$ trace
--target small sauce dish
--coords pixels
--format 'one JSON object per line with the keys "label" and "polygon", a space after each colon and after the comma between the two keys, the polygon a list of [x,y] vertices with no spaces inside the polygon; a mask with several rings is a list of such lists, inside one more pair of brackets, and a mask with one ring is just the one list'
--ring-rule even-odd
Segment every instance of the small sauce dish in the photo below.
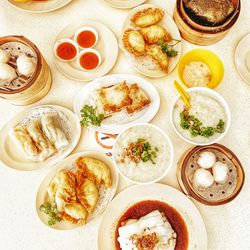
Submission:
{"label": "small sauce dish", "polygon": [[88,26],[84,26],[76,31],[74,37],[75,42],[76,42],[81,49],[93,48],[96,45],[98,41],[98,34],[96,30],[92,27]]}
{"label": "small sauce dish", "polygon": [[101,57],[100,53],[96,50],[92,49],[85,49],[80,52],[77,59],[77,63],[80,68],[85,71],[91,71],[96,69],[100,66],[101,62]]}

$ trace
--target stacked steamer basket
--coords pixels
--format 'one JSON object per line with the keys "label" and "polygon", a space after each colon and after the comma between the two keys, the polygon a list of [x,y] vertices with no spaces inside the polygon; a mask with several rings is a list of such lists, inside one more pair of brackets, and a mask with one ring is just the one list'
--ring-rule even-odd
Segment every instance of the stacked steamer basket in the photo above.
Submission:
{"label": "stacked steamer basket", "polygon": [[[222,22],[210,24],[198,19],[189,12],[185,5],[183,0],[176,0],[176,6],[174,12],[174,19],[180,31],[183,38],[191,43],[204,46],[216,43],[217,42],[224,38],[236,22],[240,14],[241,5],[240,0],[233,0],[232,3],[234,9],[232,13]],[[215,10],[218,7],[214,6]]]}
{"label": "stacked steamer basket", "polygon": [[[22,36],[6,36],[0,38],[0,48],[5,50],[9,52],[11,56],[8,64],[15,69],[18,77],[9,83],[4,84],[0,89],[0,97],[5,99],[16,105],[27,105],[33,103],[37,101],[46,95],[50,89],[52,80],[50,69],[38,48],[29,40]],[[36,61],[36,65],[34,71],[30,76],[26,76],[19,73],[17,69],[17,58],[22,54],[34,59]]]}

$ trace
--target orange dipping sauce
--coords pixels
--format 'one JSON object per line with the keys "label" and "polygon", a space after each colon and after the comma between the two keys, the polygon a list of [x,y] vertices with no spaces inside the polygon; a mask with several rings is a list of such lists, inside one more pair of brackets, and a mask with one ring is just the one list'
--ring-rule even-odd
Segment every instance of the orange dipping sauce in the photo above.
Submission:
{"label": "orange dipping sauce", "polygon": [[71,60],[76,57],[77,53],[77,50],[74,45],[68,42],[64,42],[62,43],[57,47],[56,52],[57,56],[62,59],[65,60]]}
{"label": "orange dipping sauce", "polygon": [[85,53],[81,56],[79,61],[82,68],[86,69],[87,70],[92,70],[96,68],[98,66],[99,62],[99,58],[95,53],[91,52],[87,52]]}
{"label": "orange dipping sauce", "polygon": [[76,39],[78,44],[83,48],[89,48],[93,46],[95,44],[96,40],[96,36],[93,32],[88,30],[83,30],[85,31],[80,32],[77,37],[77,39]]}

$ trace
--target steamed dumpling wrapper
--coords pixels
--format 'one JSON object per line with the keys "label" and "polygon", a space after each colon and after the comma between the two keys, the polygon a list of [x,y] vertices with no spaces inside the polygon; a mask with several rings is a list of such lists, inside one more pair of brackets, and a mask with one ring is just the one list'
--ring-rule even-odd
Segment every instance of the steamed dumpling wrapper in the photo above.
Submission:
{"label": "steamed dumpling wrapper", "polygon": [[61,128],[57,117],[53,115],[45,114],[47,115],[42,116],[41,121],[42,125],[46,135],[49,140],[54,146],[56,149],[60,149],[66,147],[69,143],[67,139],[65,134]]}
{"label": "steamed dumpling wrapper", "polygon": [[103,162],[99,160],[89,157],[79,157],[76,161],[76,165],[78,169],[83,175],[85,177],[91,180],[96,184],[99,185],[103,183],[105,186],[106,187],[111,187],[112,181],[111,173],[109,167]]}

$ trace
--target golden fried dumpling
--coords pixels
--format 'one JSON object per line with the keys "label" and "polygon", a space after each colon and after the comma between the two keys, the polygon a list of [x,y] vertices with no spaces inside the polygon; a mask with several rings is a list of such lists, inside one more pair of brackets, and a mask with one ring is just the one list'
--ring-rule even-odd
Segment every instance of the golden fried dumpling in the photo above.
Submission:
{"label": "golden fried dumpling", "polygon": [[96,184],[99,185],[103,183],[105,186],[106,187],[110,187],[112,183],[112,179],[110,170],[108,166],[103,162],[99,160],[89,157],[79,157],[76,161],[76,165],[81,172],[82,172],[83,176],[91,180]]}
{"label": "golden fried dumpling", "polygon": [[97,188],[95,184],[90,180],[85,178],[82,173],[81,174],[80,171],[77,174],[77,187],[76,189],[77,197],[80,202],[86,209],[90,214],[95,208],[99,198],[99,193]]}
{"label": "golden fried dumpling", "polygon": [[147,54],[152,57],[153,61],[159,65],[162,70],[167,71],[169,63],[169,61],[167,55],[162,51],[161,47],[156,45],[151,45],[153,46],[149,46],[147,50]]}
{"label": "golden fried dumpling", "polygon": [[17,126],[13,129],[13,133],[18,143],[18,144],[25,154],[30,157],[34,157],[34,156],[38,155],[38,150],[35,145],[27,130],[25,129],[27,128],[22,128],[21,126]]}
{"label": "golden fried dumpling", "polygon": [[145,10],[139,11],[135,14],[132,16],[131,21],[133,23],[137,26],[142,28],[147,27],[153,25],[157,23],[162,19],[164,15],[164,11],[159,8],[146,8]]}
{"label": "golden fried dumpling", "polygon": [[140,56],[144,54],[146,50],[146,45],[142,35],[136,30],[128,29],[124,31],[122,39],[123,45],[125,49],[131,53],[132,53],[137,56]]}
{"label": "golden fried dumpling", "polygon": [[172,40],[171,36],[166,30],[166,29],[158,25],[153,25],[148,27],[140,29],[139,31],[143,36],[144,40],[149,44],[153,44],[158,42],[162,40],[167,41],[168,41]]}
{"label": "golden fried dumpling", "polygon": [[66,204],[64,208],[64,212],[61,215],[63,219],[70,222],[74,224],[86,224],[86,221],[88,214],[87,210],[84,207],[84,206],[77,202],[73,202],[75,203],[67,204]]}

